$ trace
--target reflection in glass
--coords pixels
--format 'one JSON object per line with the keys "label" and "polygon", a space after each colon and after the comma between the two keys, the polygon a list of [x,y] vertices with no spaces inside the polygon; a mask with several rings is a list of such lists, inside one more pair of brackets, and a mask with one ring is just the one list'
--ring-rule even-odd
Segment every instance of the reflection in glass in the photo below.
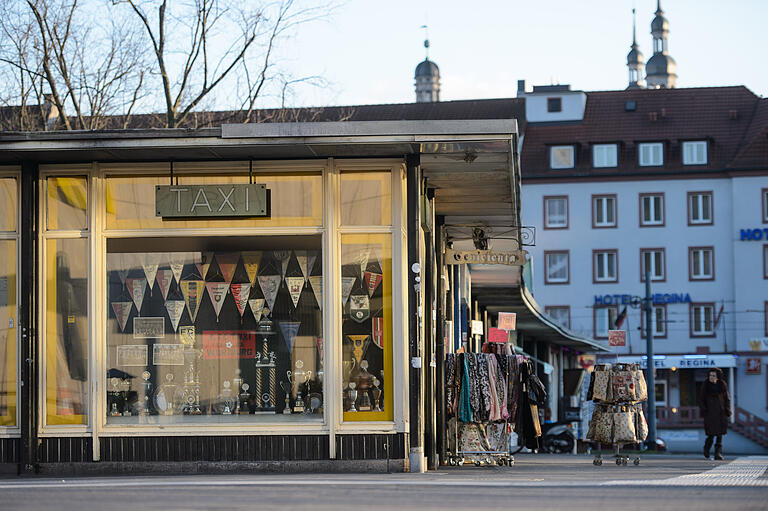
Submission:
{"label": "reflection in glass", "polygon": [[391,234],[342,234],[341,268],[342,314],[342,395],[345,421],[366,420],[392,420],[392,349]]}
{"label": "reflection in glass", "polygon": [[391,172],[365,172],[351,173],[343,172],[341,176],[341,225],[391,225]]}
{"label": "reflection in glass", "polygon": [[16,274],[16,240],[0,240],[0,426],[12,426],[16,424],[16,410],[17,332],[16,327],[17,323]]}
{"label": "reflection in glass", "polygon": [[47,240],[46,249],[46,331],[45,335],[46,407],[47,425],[86,424],[88,409],[88,318],[87,311],[88,283],[88,240],[84,238]]}
{"label": "reflection in glass", "polygon": [[8,178],[0,178],[0,231],[16,231],[17,205],[17,183],[15,178],[10,177]]}
{"label": "reflection in glass", "polygon": [[83,230],[87,228],[87,179],[83,177],[48,177],[47,182],[47,229],[52,230]]}
{"label": "reflection in glass", "polygon": [[[107,278],[109,299],[107,345],[108,377],[126,380],[127,390],[117,395],[116,412],[107,409],[108,424],[151,424],[255,421],[260,417],[273,422],[277,416],[290,421],[322,417],[322,266],[319,236],[307,237],[281,237],[271,242],[246,238],[218,242],[222,250],[203,245],[212,243],[211,238],[179,238],[164,241],[137,239],[108,243]],[[232,250],[232,243],[252,247],[258,243],[277,245],[261,250]],[[171,251],[176,247],[198,244],[202,250]],[[159,248],[168,248],[168,252],[152,252]]]}

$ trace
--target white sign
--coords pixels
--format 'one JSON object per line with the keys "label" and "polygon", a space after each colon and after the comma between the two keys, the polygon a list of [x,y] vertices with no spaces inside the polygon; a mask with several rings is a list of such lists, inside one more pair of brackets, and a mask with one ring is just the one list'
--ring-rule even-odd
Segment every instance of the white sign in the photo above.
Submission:
{"label": "white sign", "polygon": [[[735,355],[723,354],[719,355],[654,355],[654,367],[658,369],[670,369],[674,367],[678,369],[692,369],[716,367],[720,368],[737,367]],[[618,356],[618,362],[623,363],[639,363],[643,368],[647,368],[647,356]]]}
{"label": "white sign", "polygon": [[503,330],[512,331],[516,330],[516,313],[498,312],[498,328]]}
{"label": "white sign", "polygon": [[483,330],[483,322],[479,320],[472,320],[471,323],[471,331],[472,335],[483,335],[484,331]]}
{"label": "white sign", "polygon": [[446,248],[445,263],[449,265],[462,264],[496,264],[521,266],[525,264],[525,256],[527,252],[523,250],[504,252],[498,252],[487,250],[461,251]]}

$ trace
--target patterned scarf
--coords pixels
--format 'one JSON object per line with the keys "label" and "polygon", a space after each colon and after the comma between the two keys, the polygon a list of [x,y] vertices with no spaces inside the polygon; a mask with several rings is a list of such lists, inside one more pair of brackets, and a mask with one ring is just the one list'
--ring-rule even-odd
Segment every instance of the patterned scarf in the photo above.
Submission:
{"label": "patterned scarf", "polygon": [[445,387],[447,411],[449,417],[455,413],[455,407],[456,403],[454,403],[456,384],[456,359],[455,354],[451,353],[446,355],[445,366]]}

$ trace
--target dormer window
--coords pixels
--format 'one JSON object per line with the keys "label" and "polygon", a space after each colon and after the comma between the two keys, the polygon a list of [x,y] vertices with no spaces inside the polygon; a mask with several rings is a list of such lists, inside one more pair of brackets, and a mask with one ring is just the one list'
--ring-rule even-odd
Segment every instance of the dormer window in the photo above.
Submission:
{"label": "dormer window", "polygon": [[562,97],[551,97],[547,99],[547,111],[551,113],[562,112]]}
{"label": "dormer window", "polygon": [[617,144],[597,144],[593,146],[593,166],[596,168],[608,168],[617,166]]}
{"label": "dormer window", "polygon": [[688,141],[682,143],[683,153],[683,165],[707,165],[707,145],[706,141]]}
{"label": "dormer window", "polygon": [[639,149],[639,160],[638,162],[640,166],[663,166],[663,143],[640,143],[638,147]]}
{"label": "dormer window", "polygon": [[562,145],[558,146],[550,146],[550,169],[568,169],[574,167],[574,146],[570,145]]}

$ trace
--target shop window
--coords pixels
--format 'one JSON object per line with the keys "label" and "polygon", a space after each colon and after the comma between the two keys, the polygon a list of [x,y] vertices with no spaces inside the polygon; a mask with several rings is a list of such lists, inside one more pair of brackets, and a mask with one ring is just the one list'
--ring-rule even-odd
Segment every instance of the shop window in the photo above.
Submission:
{"label": "shop window", "polygon": [[[232,226],[231,219],[164,219],[156,215],[155,196],[155,186],[170,184],[169,174],[145,176],[107,176],[105,201],[106,217],[106,228],[110,230],[201,228],[228,228]],[[323,214],[322,174],[318,171],[302,173],[280,173],[254,172],[252,182],[265,184],[268,191],[269,203],[269,215],[265,217],[243,217],[238,219],[238,227],[322,226]],[[174,183],[180,185],[249,184],[249,177],[247,167],[238,174],[226,173],[211,175],[184,174],[185,168],[177,165]]]}
{"label": "shop window", "polygon": [[[0,379],[0,426],[16,426],[17,389],[16,385],[17,377],[17,310],[17,253],[18,247],[16,239],[0,239],[0,371],[2,375]],[[7,218],[2,218],[3,222],[7,224]]]}
{"label": "shop window", "polygon": [[609,168],[617,166],[617,144],[597,144],[593,146],[593,166],[596,168]]}
{"label": "shop window", "polygon": [[594,332],[595,338],[602,339],[607,339],[609,330],[614,330],[617,317],[618,317],[618,306],[611,305],[609,306],[595,306],[593,310],[594,312]]}
{"label": "shop window", "polygon": [[618,282],[618,250],[598,250],[593,252],[593,279],[595,283],[603,283]]}
{"label": "shop window", "polygon": [[553,196],[551,197],[544,197],[544,229],[563,229],[568,227],[568,196]]}
{"label": "shop window", "polygon": [[707,165],[707,141],[687,141],[682,143],[683,155],[683,165]]}
{"label": "shop window", "polygon": [[663,143],[639,143],[639,166],[663,166]]}
{"label": "shop window", "polygon": [[640,249],[641,267],[640,281],[645,283],[645,277],[646,269],[650,270],[651,281],[665,281],[665,252],[664,248],[655,248],[651,249]]}
{"label": "shop window", "polygon": [[574,167],[574,146],[570,145],[564,145],[562,146],[554,146],[550,147],[550,169],[568,169]]}
{"label": "shop window", "polygon": [[46,197],[47,230],[86,230],[88,221],[87,216],[87,210],[88,198],[86,177],[48,177],[46,181],[47,192]]}
{"label": "shop window", "polygon": [[17,193],[17,182],[15,178],[9,177],[2,177],[0,180],[0,232],[16,232],[16,227],[18,210]]}
{"label": "shop window", "polygon": [[609,195],[605,196],[592,196],[592,224],[593,228],[617,227],[616,203],[617,201],[615,195]]}
{"label": "shop window", "polygon": [[391,233],[371,234],[350,234],[341,236],[341,264],[342,358],[342,390],[343,416],[345,421],[393,421],[393,405],[392,266]]}
{"label": "shop window", "polygon": [[667,380],[655,380],[655,403],[657,407],[667,407]]}
{"label": "shop window", "polygon": [[713,211],[712,207],[713,197],[712,192],[688,192],[688,225],[711,225],[713,222]]}
{"label": "shop window", "polygon": [[689,280],[714,280],[714,251],[713,247],[689,247]]}
{"label": "shop window", "polygon": [[544,251],[545,265],[545,284],[567,284],[569,281],[569,251],[552,251],[550,252]]}
{"label": "shop window", "polygon": [[391,206],[392,195],[391,188],[391,172],[343,172],[341,176],[340,207],[342,225],[391,225],[392,221]]}
{"label": "shop window", "polygon": [[664,226],[664,194],[640,194],[640,226]]}
{"label": "shop window", "polygon": [[570,306],[546,306],[545,309],[546,314],[550,316],[554,322],[561,326],[565,328],[570,328]]}
{"label": "shop window", "polygon": [[714,304],[699,304],[695,303],[690,305],[690,315],[691,335],[692,337],[701,336],[714,336]]}

